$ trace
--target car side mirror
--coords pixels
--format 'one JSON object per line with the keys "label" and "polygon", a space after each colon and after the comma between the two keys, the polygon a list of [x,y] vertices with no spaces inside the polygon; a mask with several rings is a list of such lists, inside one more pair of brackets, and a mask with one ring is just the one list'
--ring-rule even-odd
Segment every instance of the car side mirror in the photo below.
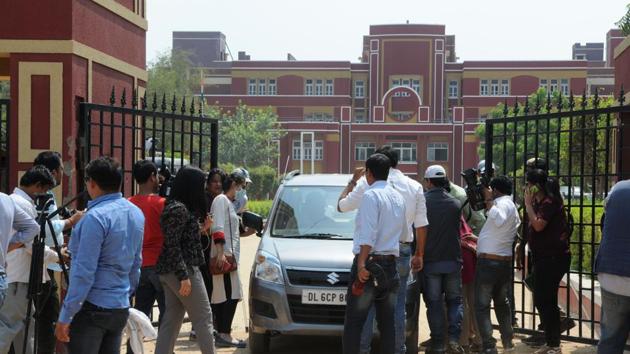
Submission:
{"label": "car side mirror", "polygon": [[243,225],[249,228],[256,230],[257,236],[262,236],[262,231],[264,227],[263,222],[263,218],[259,215],[255,213],[247,211],[245,211],[242,215],[242,219]]}

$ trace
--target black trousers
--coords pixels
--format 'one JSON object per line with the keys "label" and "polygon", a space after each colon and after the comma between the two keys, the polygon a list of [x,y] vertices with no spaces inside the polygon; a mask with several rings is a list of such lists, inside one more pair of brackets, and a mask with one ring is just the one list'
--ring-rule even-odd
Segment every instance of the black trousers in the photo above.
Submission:
{"label": "black trousers", "polygon": [[223,278],[226,294],[227,301],[219,304],[211,304],[212,311],[215,321],[213,322],[218,333],[230,334],[232,329],[232,325],[236,310],[239,300],[231,299],[232,291],[231,279],[229,274],[224,274]]}
{"label": "black trousers", "polygon": [[58,293],[58,286],[55,279],[55,274],[52,270],[47,270],[49,276],[51,280],[43,284],[42,285],[42,293],[37,297],[36,302],[37,307],[41,309],[39,316],[37,329],[38,343],[38,354],[55,354],[56,338],[54,334],[56,322],[58,320],[60,309],[60,303]]}
{"label": "black trousers", "polygon": [[564,275],[568,272],[570,264],[570,255],[540,258],[534,257],[534,302],[544,324],[545,337],[547,346],[556,347],[560,346],[560,315],[558,307],[558,292],[560,282]]}
{"label": "black trousers", "polygon": [[70,340],[68,347],[70,354],[119,354],[121,346],[122,332],[126,324],[129,314],[128,309],[106,309],[100,308],[88,302],[86,302],[78,313],[73,318],[70,328]]}

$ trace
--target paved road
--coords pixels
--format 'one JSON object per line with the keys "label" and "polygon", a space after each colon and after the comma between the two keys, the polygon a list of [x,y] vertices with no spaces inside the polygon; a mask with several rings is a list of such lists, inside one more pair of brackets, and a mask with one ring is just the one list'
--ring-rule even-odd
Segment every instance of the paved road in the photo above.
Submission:
{"label": "paved road", "polygon": [[[317,337],[278,337],[272,339],[271,349],[273,354],[295,354],[299,353],[310,354],[340,354],[341,342],[339,338]],[[239,268],[243,282],[243,290],[246,297],[248,293],[248,287],[249,275],[259,241],[259,237],[251,236],[242,240],[241,245],[241,256],[242,262]],[[176,353],[199,353],[199,348],[195,343],[188,340],[190,324],[185,324],[182,328],[176,347]],[[246,326],[246,302],[240,302],[233,325],[235,338],[247,339]],[[579,345],[571,343],[563,343],[563,353],[591,354],[596,352],[594,347],[586,345]],[[420,342],[429,338],[429,332],[426,321],[423,315],[425,312],[424,307],[421,311],[420,332]],[[238,350],[232,349],[219,349],[218,353],[250,354],[249,350],[245,349]],[[514,342],[517,346],[515,353],[532,353],[532,350],[522,345],[518,339]],[[146,342],[145,347],[145,353],[149,354],[154,353],[155,342]],[[495,338],[499,338],[499,334],[495,332]]]}

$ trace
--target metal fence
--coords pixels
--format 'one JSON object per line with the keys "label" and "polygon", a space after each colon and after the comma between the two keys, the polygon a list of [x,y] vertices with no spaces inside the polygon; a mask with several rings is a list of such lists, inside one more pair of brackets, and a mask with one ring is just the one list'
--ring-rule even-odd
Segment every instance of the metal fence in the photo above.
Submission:
{"label": "metal fence", "polygon": [[77,180],[82,182],[85,166],[90,160],[105,155],[117,158],[122,165],[124,176],[122,191],[125,196],[135,194],[136,186],[132,177],[132,169],[135,162],[141,159],[149,159],[155,162],[159,168],[168,168],[173,175],[180,167],[190,164],[206,170],[218,166],[218,120],[203,117],[201,100],[196,102],[193,97],[187,104],[186,97],[179,99],[175,95],[168,101],[165,93],[160,100],[155,92],[149,99],[146,94],[142,97],[138,97],[135,89],[131,96],[131,105],[127,107],[127,93],[124,89],[118,101],[114,87],[111,92],[110,105],[84,103],[80,104],[79,134],[81,142],[81,148],[78,153]]}
{"label": "metal fence", "polygon": [[[575,327],[562,333],[565,340],[594,343],[598,340],[600,317],[598,299],[599,287],[596,276],[593,272],[594,261],[601,238],[601,218],[603,211],[603,201],[612,186],[618,179],[622,161],[621,127],[620,112],[630,112],[630,106],[624,104],[623,88],[618,100],[613,97],[573,97],[564,97],[560,94],[540,94],[524,99],[516,99],[513,105],[506,101],[502,116],[486,120],[484,145],[486,166],[496,165],[495,175],[500,174],[510,176],[515,186],[514,200],[520,207],[521,217],[524,221],[523,200],[526,161],[531,158],[542,158],[547,161],[550,175],[558,178],[565,203],[573,218],[573,232],[570,239],[572,258],[570,271],[561,284],[560,293],[560,303],[570,319],[575,320]],[[539,318],[536,314],[531,293],[522,282],[528,274],[526,266],[522,271],[515,268],[514,286],[515,298],[515,313],[520,323],[520,331],[530,333],[537,329]]]}
{"label": "metal fence", "polygon": [[9,99],[0,99],[0,192],[9,193],[9,139],[10,135],[9,131],[10,101]]}

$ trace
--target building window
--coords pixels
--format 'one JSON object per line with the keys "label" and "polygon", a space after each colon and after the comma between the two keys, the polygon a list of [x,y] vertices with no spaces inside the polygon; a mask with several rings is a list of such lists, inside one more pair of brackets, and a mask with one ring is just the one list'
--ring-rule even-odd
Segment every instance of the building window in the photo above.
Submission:
{"label": "building window", "polygon": [[448,98],[458,98],[458,81],[450,81],[449,84]]}
{"label": "building window", "polygon": [[355,110],[355,123],[366,123],[366,119],[365,112],[364,110]]}
{"label": "building window", "polygon": [[313,80],[309,79],[307,81],[306,79],[305,90],[305,95],[309,96],[313,95]]}
{"label": "building window", "polygon": [[411,88],[419,94],[421,89],[420,80],[412,80],[411,84]]}
{"label": "building window", "polygon": [[391,148],[397,151],[399,156],[399,162],[406,163],[416,163],[416,143],[395,142],[390,144]]}
{"label": "building window", "polygon": [[499,95],[499,81],[497,80],[491,80],[491,96],[492,94],[494,96]]}
{"label": "building window", "polygon": [[561,82],[561,92],[563,96],[569,96],[569,84],[568,79],[562,79]]}
{"label": "building window", "polygon": [[270,95],[277,95],[277,88],[276,81],[275,79],[271,79],[269,80],[268,93]]}
{"label": "building window", "polygon": [[558,91],[558,80],[550,80],[550,86],[549,90],[552,94],[553,93],[557,91]]}
{"label": "building window", "polygon": [[539,88],[544,88],[542,89],[548,90],[547,84],[548,84],[547,80],[545,79],[541,79],[540,81]]}
{"label": "building window", "polygon": [[257,82],[255,79],[251,79],[249,80],[248,91],[248,95],[252,96],[257,94]]}
{"label": "building window", "polygon": [[576,54],[575,56],[575,60],[585,60],[587,59],[585,54]]}
{"label": "building window", "polygon": [[365,93],[364,89],[365,89],[364,85],[364,81],[360,80],[356,80],[354,83],[354,86],[355,98],[363,98],[365,97]]}
{"label": "building window", "polygon": [[489,92],[488,91],[488,80],[481,80],[480,83],[480,95],[483,96],[487,96]]}
{"label": "building window", "polygon": [[322,96],[323,94],[323,80],[316,80],[315,91],[315,95],[318,96]]}
{"label": "building window", "polygon": [[334,85],[333,80],[326,80],[325,92],[327,96],[331,96],[334,95]]}
{"label": "building window", "polygon": [[509,81],[507,80],[502,80],[501,83],[501,95],[506,96],[510,95],[509,94]]}
{"label": "building window", "polygon": [[427,161],[448,161],[448,143],[429,143],[427,147]]}
{"label": "building window", "polygon": [[370,156],[374,154],[376,149],[376,145],[373,143],[364,142],[360,142],[355,144],[355,160],[358,161],[366,161]]}
{"label": "building window", "polygon": [[[315,156],[314,160],[323,160],[323,141],[315,141]],[[300,140],[293,140],[293,150],[292,148],[293,156],[293,160],[300,160],[301,158]],[[312,149],[312,142],[304,142],[304,160],[311,160]]]}
{"label": "building window", "polygon": [[266,95],[266,80],[264,79],[260,79],[259,82],[259,90],[258,95]]}

